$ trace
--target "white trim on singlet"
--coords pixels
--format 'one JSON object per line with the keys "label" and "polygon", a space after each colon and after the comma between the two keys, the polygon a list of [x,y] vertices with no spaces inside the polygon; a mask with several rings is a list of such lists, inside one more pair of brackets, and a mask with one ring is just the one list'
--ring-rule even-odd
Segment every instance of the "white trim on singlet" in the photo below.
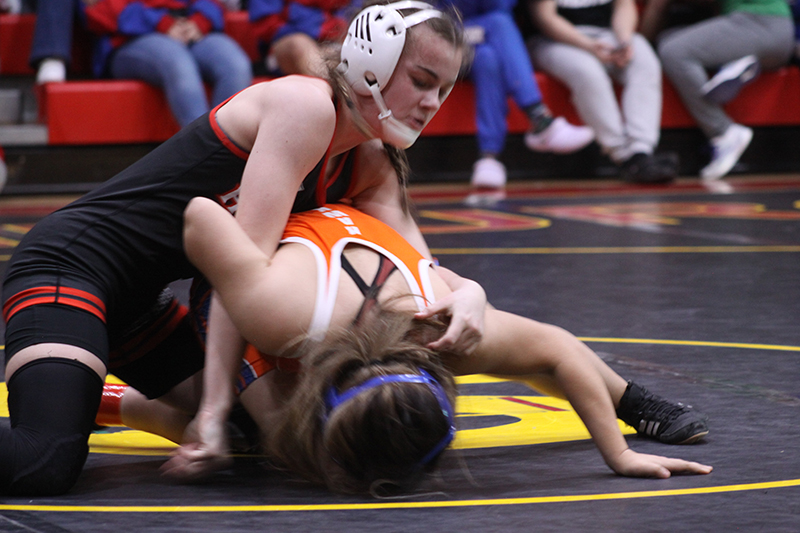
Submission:
{"label": "white trim on singlet", "polygon": [[314,242],[302,237],[292,236],[281,240],[281,243],[296,243],[303,244],[311,250],[317,263],[317,292],[315,302],[315,307],[309,331],[309,337],[313,340],[321,340],[329,328],[338,291],[339,280],[341,275],[341,256],[347,244],[357,244],[369,248],[390,260],[402,274],[420,311],[435,299],[430,276],[430,268],[432,261],[423,258],[418,263],[419,274],[422,282],[421,288],[408,266],[396,256],[384,248],[369,241],[357,238],[342,238],[335,243],[331,250],[331,258],[329,266],[324,254],[319,246]]}

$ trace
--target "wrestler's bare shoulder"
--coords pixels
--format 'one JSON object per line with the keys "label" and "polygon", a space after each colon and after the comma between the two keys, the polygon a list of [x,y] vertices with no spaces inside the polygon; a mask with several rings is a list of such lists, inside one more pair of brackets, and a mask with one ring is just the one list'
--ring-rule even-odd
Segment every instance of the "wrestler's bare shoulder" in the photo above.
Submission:
{"label": "wrestler's bare shoulder", "polygon": [[335,124],[336,112],[333,100],[333,90],[325,80],[304,76],[288,76],[255,84],[237,94],[217,111],[216,118],[223,130],[246,150],[251,148],[261,125],[269,122],[273,127],[284,130],[288,127],[313,124],[315,128],[328,127],[332,130]]}
{"label": "wrestler's bare shoulder", "polygon": [[307,108],[315,108],[319,106],[332,109],[333,103],[333,90],[326,80],[307,76],[291,75],[255,84],[238,94],[236,99],[245,102],[256,103],[261,106],[281,103],[283,109],[290,109],[295,105]]}

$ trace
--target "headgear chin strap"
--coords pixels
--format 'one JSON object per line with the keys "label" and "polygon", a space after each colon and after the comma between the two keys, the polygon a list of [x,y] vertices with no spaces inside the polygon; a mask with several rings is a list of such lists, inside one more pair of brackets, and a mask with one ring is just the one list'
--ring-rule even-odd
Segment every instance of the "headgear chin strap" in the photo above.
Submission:
{"label": "headgear chin strap", "polygon": [[445,391],[435,378],[423,369],[419,369],[422,374],[391,374],[372,378],[359,385],[351,388],[340,394],[336,390],[335,386],[330,387],[326,396],[326,408],[328,416],[338,407],[365,391],[389,383],[398,383],[396,382],[426,384],[434,395],[443,413],[448,418],[449,428],[447,433],[419,462],[420,467],[426,465],[442,452],[452,441],[456,433],[456,429],[454,419],[455,413]]}
{"label": "headgear chin strap", "polygon": [[[362,10],[351,23],[341,51],[341,61],[338,68],[354,91],[363,96],[372,95],[380,109],[381,133],[380,137],[383,141],[399,148],[409,148],[416,140],[421,132],[404,124],[395,118],[383,99],[381,92],[391,78],[401,55],[406,41],[406,30],[429,19],[442,16],[441,11],[435,9],[428,3],[412,0],[405,0],[385,5],[373,5]],[[417,9],[414,13],[404,16],[399,11],[408,9]]]}

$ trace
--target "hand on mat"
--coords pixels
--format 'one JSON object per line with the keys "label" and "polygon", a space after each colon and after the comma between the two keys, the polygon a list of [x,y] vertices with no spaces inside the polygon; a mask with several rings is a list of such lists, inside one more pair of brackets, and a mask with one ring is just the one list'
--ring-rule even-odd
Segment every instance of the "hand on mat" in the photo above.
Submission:
{"label": "hand on mat", "polygon": [[461,278],[456,290],[417,313],[414,318],[421,319],[429,318],[437,314],[441,314],[450,317],[450,324],[442,337],[426,346],[432,350],[443,351],[459,354],[468,355],[474,351],[482,339],[484,330],[484,313],[487,305],[485,292],[481,286],[475,282]]}
{"label": "hand on mat", "polygon": [[668,478],[673,474],[707,474],[712,471],[713,467],[694,462],[679,459],[647,454],[637,453],[630,449],[626,449],[611,466],[614,471],[621,475],[631,477],[652,477],[664,479]]}
{"label": "hand on mat", "polygon": [[173,453],[171,458],[161,467],[161,472],[166,476],[183,481],[195,481],[203,478],[230,465],[232,461],[229,455],[229,449],[226,425],[203,415],[201,411],[189,425],[184,433],[183,444]]}

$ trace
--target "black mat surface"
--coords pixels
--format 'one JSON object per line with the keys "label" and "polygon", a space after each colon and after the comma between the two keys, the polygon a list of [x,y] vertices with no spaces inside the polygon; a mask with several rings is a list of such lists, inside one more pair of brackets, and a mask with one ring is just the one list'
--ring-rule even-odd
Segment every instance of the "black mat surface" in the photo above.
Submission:
{"label": "black mat surface", "polygon": [[[692,180],[661,188],[631,188],[612,182],[513,183],[504,201],[477,209],[463,205],[466,189],[452,186],[416,188],[415,193],[429,244],[442,264],[483,284],[494,306],[565,327],[584,340],[620,373],[665,396],[690,403],[710,416],[710,435],[698,446],[669,447],[630,435],[629,444],[637,451],[683,457],[715,466],[709,476],[677,476],[667,480],[627,479],[613,475],[588,439],[513,446],[502,442],[448,452],[438,473],[417,492],[401,499],[379,500],[334,495],[262,467],[257,458],[239,458],[232,469],[199,486],[174,485],[158,476],[162,455],[92,453],[78,485],[68,495],[56,498],[0,498],[0,531],[38,532],[179,531],[505,531],[799,531],[800,519],[800,179],[793,176],[749,176],[730,180],[728,190],[707,191]],[[0,259],[4,260],[28,225],[64,199],[0,199]],[[478,380],[462,387],[462,395],[474,398],[528,398],[534,394],[519,384]],[[469,416],[462,411],[460,429],[508,428],[520,418],[512,414]]]}

